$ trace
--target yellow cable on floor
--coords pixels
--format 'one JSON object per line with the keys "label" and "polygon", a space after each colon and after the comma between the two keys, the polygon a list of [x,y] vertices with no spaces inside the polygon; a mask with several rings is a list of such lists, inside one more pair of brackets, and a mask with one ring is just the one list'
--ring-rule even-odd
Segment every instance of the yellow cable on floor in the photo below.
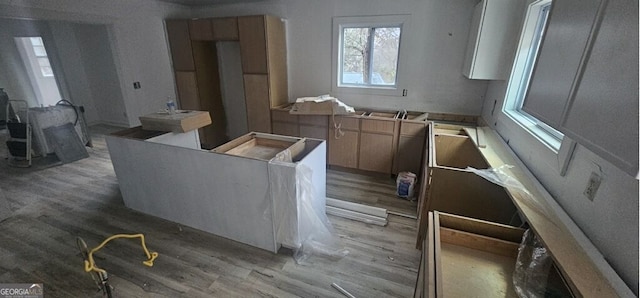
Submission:
{"label": "yellow cable on floor", "polygon": [[116,234],[109,237],[105,240],[99,245],[91,250],[88,254],[88,260],[84,260],[85,268],[84,268],[86,272],[94,271],[103,273],[107,273],[104,269],[98,268],[95,264],[93,257],[93,254],[102,248],[110,241],[114,239],[123,238],[141,238],[141,245],[148,259],[148,260],[141,262],[145,265],[150,267],[153,266],[153,262],[158,256],[158,252],[151,252],[147,249],[144,238],[144,234]]}

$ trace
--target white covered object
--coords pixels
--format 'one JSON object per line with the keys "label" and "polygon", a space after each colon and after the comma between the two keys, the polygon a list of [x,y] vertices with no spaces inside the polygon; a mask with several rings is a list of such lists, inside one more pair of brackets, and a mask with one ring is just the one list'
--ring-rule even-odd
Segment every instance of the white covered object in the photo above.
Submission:
{"label": "white covered object", "polygon": [[356,113],[353,107],[347,105],[338,99],[327,94],[316,97],[306,97],[298,98],[291,108],[290,113],[295,114],[327,115],[343,115]]}

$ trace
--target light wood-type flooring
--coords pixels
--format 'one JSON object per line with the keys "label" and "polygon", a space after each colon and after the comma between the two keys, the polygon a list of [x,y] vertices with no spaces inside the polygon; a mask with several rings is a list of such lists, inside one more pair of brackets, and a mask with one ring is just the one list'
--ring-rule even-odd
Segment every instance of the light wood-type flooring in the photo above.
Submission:
{"label": "light wood-type flooring", "polygon": [[[89,148],[90,157],[70,164],[47,167],[37,160],[32,168],[26,169],[8,167],[5,159],[0,159],[0,195],[8,200],[12,214],[0,222],[0,283],[44,283],[45,297],[99,297],[88,274],[84,272],[75,242],[76,236],[81,236],[93,247],[105,238],[115,233],[144,233],[149,248],[160,253],[153,267],[146,267],[140,262],[145,260],[138,242],[131,240],[116,240],[97,253],[96,263],[108,271],[117,297],[345,297],[330,286],[334,281],[357,297],[410,297],[413,293],[420,253],[414,249],[416,237],[415,220],[391,216],[389,226],[382,227],[329,216],[336,233],[349,253],[346,257],[337,260],[317,255],[312,256],[306,265],[297,265],[293,259],[291,251],[284,249],[275,254],[130,210],[124,206],[102,134],[115,130],[109,126],[92,127],[95,148]],[[377,196],[385,196],[376,190],[379,186],[374,182],[359,181],[348,185],[332,184],[329,188],[343,193],[373,190]],[[1,131],[0,136],[2,157],[7,155],[3,144],[7,132]],[[336,173],[331,173],[329,180],[335,180]]]}

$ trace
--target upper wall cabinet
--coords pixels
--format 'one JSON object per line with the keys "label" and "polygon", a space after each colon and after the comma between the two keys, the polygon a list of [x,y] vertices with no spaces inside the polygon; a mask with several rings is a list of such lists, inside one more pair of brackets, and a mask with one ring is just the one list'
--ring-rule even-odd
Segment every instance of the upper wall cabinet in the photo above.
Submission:
{"label": "upper wall cabinet", "polygon": [[600,4],[600,0],[564,0],[553,2],[544,38],[540,47],[536,64],[532,76],[526,99],[523,106],[525,111],[555,128],[559,128],[564,108],[573,86],[572,86],[579,69],[584,50],[587,45],[593,24]]}
{"label": "upper wall cabinet", "polygon": [[189,30],[189,23],[185,20],[166,20],[166,27],[173,64],[174,71],[194,71],[195,67],[192,52],[191,42]]}
{"label": "upper wall cabinet", "polygon": [[[631,175],[637,176],[639,143],[638,126],[638,80],[638,2],[622,0],[584,1],[554,1],[545,38],[543,42],[538,62],[535,68],[529,93],[525,101],[524,109],[562,132],[566,135]],[[575,3],[567,7],[564,2]]]}
{"label": "upper wall cabinet", "polygon": [[242,61],[243,73],[258,74],[267,74],[267,60],[266,37],[266,24],[264,16],[250,16],[246,17],[238,17],[238,27],[240,39],[240,46],[242,54]]}
{"label": "upper wall cabinet", "polygon": [[[166,25],[176,80],[177,92],[180,107],[211,111],[214,127],[217,120],[222,122],[217,126],[224,127],[224,114],[220,84],[220,76],[217,61],[216,41],[239,41],[243,74],[248,129],[257,132],[271,133],[270,108],[288,103],[285,22],[277,16],[249,16],[183,20],[167,20]],[[210,139],[217,141],[222,138],[212,131]]]}
{"label": "upper wall cabinet", "polygon": [[211,20],[212,27],[213,31],[213,39],[217,41],[239,41],[238,26],[238,22],[236,17],[226,17],[224,18],[215,18]]}
{"label": "upper wall cabinet", "polygon": [[213,40],[213,32],[211,22],[209,19],[195,19],[189,21],[189,29],[190,37],[192,41],[209,41]]}
{"label": "upper wall cabinet", "polygon": [[463,75],[470,79],[489,80],[504,80],[508,79],[512,64],[514,50],[517,44],[519,31],[524,10],[524,0],[484,0],[476,5],[472,20],[463,68]]}

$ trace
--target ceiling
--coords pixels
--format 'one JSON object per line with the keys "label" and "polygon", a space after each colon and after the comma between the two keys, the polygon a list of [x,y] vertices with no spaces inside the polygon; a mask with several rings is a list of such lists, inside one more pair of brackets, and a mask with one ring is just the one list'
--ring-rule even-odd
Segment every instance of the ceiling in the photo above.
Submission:
{"label": "ceiling", "polygon": [[159,0],[159,1],[171,3],[179,4],[187,6],[195,6],[216,5],[222,4],[243,3],[256,2],[265,1],[263,0]]}

